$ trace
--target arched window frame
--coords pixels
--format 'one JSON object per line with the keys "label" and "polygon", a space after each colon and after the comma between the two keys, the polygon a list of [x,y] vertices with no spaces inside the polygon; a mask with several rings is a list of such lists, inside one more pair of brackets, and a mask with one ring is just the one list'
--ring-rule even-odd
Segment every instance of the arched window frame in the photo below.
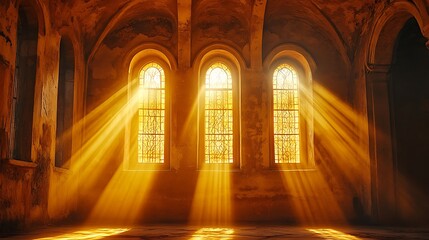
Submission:
{"label": "arched window frame", "polygon": [[55,167],[70,169],[71,159],[73,153],[73,133],[75,97],[76,81],[76,56],[73,43],[70,37],[65,35],[60,38],[59,66],[58,77],[57,114],[55,156]]}
{"label": "arched window frame", "polygon": [[[220,54],[215,54],[202,62],[199,73],[199,101],[198,99],[199,107],[198,122],[199,126],[198,131],[198,169],[219,169],[218,166],[229,166],[230,169],[240,169],[241,157],[240,150],[241,146],[240,127],[240,78],[239,67],[229,58]],[[233,104],[232,108],[233,114],[233,163],[206,163],[205,160],[205,97],[205,87],[206,75],[210,67],[215,63],[220,63],[226,66],[230,72],[232,80],[232,84]]]}
{"label": "arched window frame", "polygon": [[[314,156],[314,148],[313,111],[312,75],[309,66],[304,66],[301,61],[290,56],[283,56],[274,60],[270,65],[268,73],[269,105],[269,120],[270,118],[269,127],[269,164],[270,168],[282,170],[289,169],[307,169],[315,167]],[[299,162],[291,163],[276,163],[275,158],[274,122],[273,89],[273,79],[275,70],[284,63],[294,69],[297,75],[299,83],[298,82],[299,128],[299,145],[300,157]]]}
{"label": "arched window frame", "polygon": [[33,162],[32,155],[33,146],[34,110],[36,102],[35,99],[35,92],[37,88],[38,74],[38,64],[39,36],[44,34],[44,22],[39,13],[41,10],[37,4],[31,1],[20,3],[18,10],[17,39],[15,70],[13,86],[12,110],[11,127],[10,150],[9,154],[11,159],[29,162]]}
{"label": "arched window frame", "polygon": [[162,58],[156,55],[150,56],[150,55],[140,59],[134,63],[132,65],[129,71],[128,98],[129,103],[134,105],[130,99],[139,91],[139,77],[142,70],[149,64],[154,63],[158,65],[163,69],[165,80],[165,105],[164,112],[165,110],[164,121],[164,163],[139,163],[138,160],[137,150],[138,144],[138,107],[136,104],[134,109],[130,109],[131,119],[131,123],[126,126],[126,133],[125,146],[126,150],[124,156],[124,170],[168,170],[170,167],[170,139],[171,135],[170,133],[171,111],[171,85],[171,69],[169,64]]}

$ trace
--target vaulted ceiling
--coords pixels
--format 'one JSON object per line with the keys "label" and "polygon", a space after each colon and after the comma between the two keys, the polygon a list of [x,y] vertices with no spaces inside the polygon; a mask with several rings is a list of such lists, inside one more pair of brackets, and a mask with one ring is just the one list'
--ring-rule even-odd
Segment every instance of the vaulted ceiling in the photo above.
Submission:
{"label": "vaulted ceiling", "polygon": [[[192,45],[192,52],[184,54],[183,58],[190,59],[203,45],[220,41],[225,42],[240,50],[250,58],[254,49],[263,49],[263,55],[275,44],[275,38],[288,38],[304,30],[321,36],[334,43],[349,59],[353,58],[353,48],[361,36],[367,29],[366,25],[377,10],[392,1],[370,0],[357,0],[353,1],[333,0],[235,0],[154,0],[85,0],[63,1],[50,1],[50,6],[55,12],[55,19],[63,19],[55,23],[61,26],[75,20],[79,26],[85,46],[85,51],[88,56],[103,40],[110,48],[121,47],[136,36],[141,35],[153,41],[161,43],[181,55],[178,45]],[[426,9],[428,1],[424,1]],[[294,40],[299,41],[297,36]]]}

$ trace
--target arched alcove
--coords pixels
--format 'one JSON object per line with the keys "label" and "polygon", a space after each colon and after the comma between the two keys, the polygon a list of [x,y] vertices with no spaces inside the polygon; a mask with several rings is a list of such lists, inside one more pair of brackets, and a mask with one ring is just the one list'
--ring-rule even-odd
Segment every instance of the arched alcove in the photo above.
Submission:
{"label": "arched alcove", "polygon": [[37,52],[39,25],[38,22],[38,16],[33,6],[24,0],[19,7],[17,34],[16,65],[14,84],[14,90],[13,107],[14,117],[12,121],[13,149],[12,154],[12,158],[18,160],[31,161],[32,136],[33,124],[34,93],[35,89],[37,62]]}
{"label": "arched alcove", "polygon": [[[410,73],[411,69],[405,70],[407,64],[413,63],[417,66],[425,66],[420,62],[414,62],[419,59],[418,55],[412,56],[403,53],[416,48],[423,52],[418,54],[427,54],[424,41],[420,45],[413,38],[418,31],[422,38],[423,17],[419,14],[422,12],[414,5],[408,2],[395,2],[388,7],[378,18],[373,28],[367,56],[367,71],[366,75],[369,131],[369,146],[371,166],[371,182],[372,214],[376,222],[389,223],[396,221],[405,208],[421,211],[418,207],[410,205],[406,206],[401,202],[404,197],[410,199],[409,193],[400,183],[402,177],[399,171],[398,150],[404,148],[398,145],[397,134],[409,126],[400,124],[398,129],[398,119],[412,117],[405,114],[404,109],[397,109],[398,106],[403,106],[404,102],[395,105],[400,99],[402,93],[407,92],[411,94],[413,90],[397,89],[403,88],[404,84],[410,86],[416,79],[410,80],[416,73]],[[413,22],[414,33],[410,35],[409,28],[410,22]],[[405,157],[402,161],[409,158],[412,154]],[[424,74],[418,77],[424,79]]]}
{"label": "arched alcove", "polygon": [[69,161],[72,155],[72,137],[73,115],[74,89],[75,67],[75,59],[73,47],[71,40],[67,37],[62,37],[60,44],[60,59],[59,66],[58,85],[57,108],[57,122],[56,137],[55,160],[55,166],[58,167],[69,168],[70,163]]}
{"label": "arched alcove", "polygon": [[429,127],[427,123],[429,122],[429,68],[429,52],[426,48],[425,44],[427,40],[422,34],[419,26],[415,18],[410,18],[406,23],[401,30],[396,42],[393,54],[393,63],[391,69],[390,84],[390,94],[394,161],[397,168],[396,173],[397,204],[399,216],[405,221],[412,219],[417,220],[428,220],[429,207],[426,206],[429,199],[429,175],[427,174],[429,154],[426,148],[429,138]]}

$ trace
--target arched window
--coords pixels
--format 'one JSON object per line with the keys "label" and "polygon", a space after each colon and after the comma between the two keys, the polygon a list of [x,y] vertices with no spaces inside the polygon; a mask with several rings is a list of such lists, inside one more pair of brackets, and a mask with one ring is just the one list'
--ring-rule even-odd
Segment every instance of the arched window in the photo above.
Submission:
{"label": "arched window", "polygon": [[58,167],[69,168],[69,161],[72,155],[72,137],[73,115],[74,87],[74,77],[75,63],[73,46],[70,40],[65,37],[61,39],[60,48],[59,78],[58,83],[57,110],[56,148],[55,149],[55,166]]}
{"label": "arched window", "polygon": [[232,166],[239,166],[238,146],[239,142],[238,129],[238,78],[228,61],[218,60],[216,59],[208,64],[203,69],[200,84],[202,85],[200,99],[200,153],[200,165],[228,164]]}
{"label": "arched window", "polygon": [[13,100],[13,107],[14,117],[12,120],[12,147],[13,145],[12,157],[17,160],[31,161],[32,134],[33,124],[34,93],[35,89],[37,62],[38,28],[38,21],[37,14],[31,5],[26,1],[22,1],[19,10],[17,33],[16,67],[14,83]]}
{"label": "arched window", "polygon": [[313,95],[313,73],[317,67],[311,55],[299,46],[287,44],[279,46],[273,50],[266,58],[264,63],[264,67],[269,74],[267,76],[268,101],[269,105],[269,140],[267,145],[269,150],[269,161],[265,162],[266,166],[276,169],[311,169],[315,167],[314,156],[314,124]]}
{"label": "arched window", "polygon": [[306,168],[312,168],[315,166],[314,157],[313,101],[312,69],[316,67],[310,55],[301,49],[296,48],[305,54],[289,49],[279,52],[276,57],[272,58],[270,65],[272,66],[270,84],[271,91],[270,100],[271,111],[270,126],[270,166],[274,168],[297,168],[301,169]]}
{"label": "arched window", "polygon": [[162,170],[168,170],[170,167],[170,106],[171,93],[170,89],[171,80],[170,78],[172,70],[176,68],[172,61],[173,57],[167,50],[157,46],[161,51],[154,48],[150,45],[134,54],[129,56],[128,79],[128,94],[127,109],[128,115],[125,127],[124,155],[123,170],[139,170],[143,171]]}
{"label": "arched window", "polygon": [[166,95],[165,76],[163,68],[158,63],[151,62],[142,68],[139,74],[138,94],[139,98],[138,103],[138,117],[137,162],[143,164],[165,164],[165,145],[166,113]]}
{"label": "arched window", "polygon": [[274,163],[301,163],[300,152],[300,121],[299,86],[299,78],[295,69],[291,66],[287,64],[281,64],[274,70],[272,82],[273,86],[272,101],[273,130],[274,156]]}

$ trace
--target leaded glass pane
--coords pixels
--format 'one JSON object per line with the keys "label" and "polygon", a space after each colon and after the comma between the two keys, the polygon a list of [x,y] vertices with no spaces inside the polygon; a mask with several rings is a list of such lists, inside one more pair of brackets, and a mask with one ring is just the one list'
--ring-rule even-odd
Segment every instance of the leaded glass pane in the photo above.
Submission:
{"label": "leaded glass pane", "polygon": [[298,88],[299,80],[296,71],[290,66],[286,64],[282,64],[274,71],[273,78],[273,117],[274,139],[274,159],[275,163],[300,163],[299,115],[299,109]]}
{"label": "leaded glass pane", "polygon": [[139,92],[140,96],[138,106],[138,163],[164,163],[164,145],[165,123],[165,76],[162,67],[155,63],[150,63],[141,70],[139,78]]}
{"label": "leaded glass pane", "polygon": [[230,70],[223,63],[215,63],[206,71],[205,88],[205,109],[204,113],[205,129],[205,163],[233,163],[233,100],[232,79]]}

